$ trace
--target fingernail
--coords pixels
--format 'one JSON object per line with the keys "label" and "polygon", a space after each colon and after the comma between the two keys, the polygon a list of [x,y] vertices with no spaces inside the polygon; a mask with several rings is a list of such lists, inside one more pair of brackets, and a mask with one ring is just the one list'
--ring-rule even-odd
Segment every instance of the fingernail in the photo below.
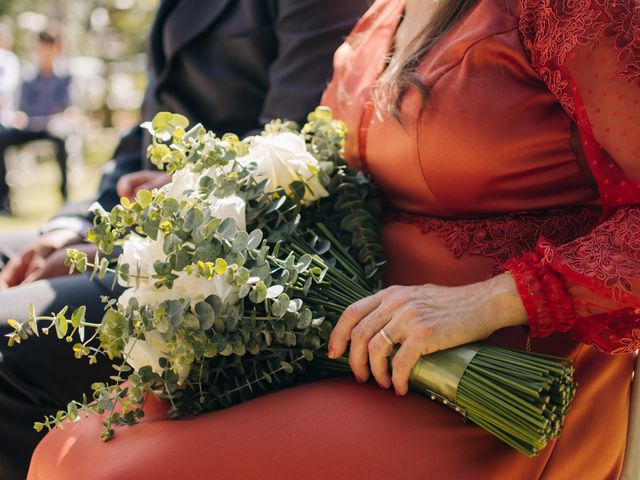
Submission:
{"label": "fingernail", "polygon": [[384,385],[378,382],[378,385],[380,389],[386,390],[389,388]]}
{"label": "fingernail", "polygon": [[364,379],[363,379],[359,376],[358,375],[354,375],[355,379],[358,383],[365,383]]}
{"label": "fingernail", "polygon": [[335,349],[331,346],[330,346],[328,350],[328,357],[334,359],[336,355]]}
{"label": "fingernail", "polygon": [[394,390],[394,395],[397,397],[402,397],[403,395],[399,392],[396,390]]}

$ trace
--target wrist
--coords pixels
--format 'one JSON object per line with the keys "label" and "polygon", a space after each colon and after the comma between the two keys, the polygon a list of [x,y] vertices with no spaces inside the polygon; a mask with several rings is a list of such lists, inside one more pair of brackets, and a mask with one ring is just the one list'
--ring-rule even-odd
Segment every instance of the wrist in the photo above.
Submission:
{"label": "wrist", "polygon": [[510,273],[506,272],[494,277],[487,281],[489,285],[491,302],[491,309],[490,313],[498,324],[498,329],[513,326],[528,325],[528,317],[525,307],[514,280]]}

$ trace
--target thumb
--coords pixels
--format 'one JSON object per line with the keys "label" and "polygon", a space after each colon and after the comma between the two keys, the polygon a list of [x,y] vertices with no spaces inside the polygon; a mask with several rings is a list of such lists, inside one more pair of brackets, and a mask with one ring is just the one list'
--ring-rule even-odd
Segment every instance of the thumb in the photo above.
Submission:
{"label": "thumb", "polygon": [[132,180],[129,175],[125,175],[118,180],[116,187],[117,193],[119,197],[125,197],[129,198],[133,190]]}
{"label": "thumb", "polygon": [[137,186],[134,190],[134,194],[140,190],[145,189],[150,191],[154,189],[159,188],[165,185],[171,181],[171,176],[158,172],[153,175],[153,176],[148,178],[145,182]]}
{"label": "thumb", "polygon": [[118,181],[116,188],[117,192],[120,197],[126,197],[133,200],[137,187],[153,178],[153,173],[148,171],[139,171],[123,175]]}

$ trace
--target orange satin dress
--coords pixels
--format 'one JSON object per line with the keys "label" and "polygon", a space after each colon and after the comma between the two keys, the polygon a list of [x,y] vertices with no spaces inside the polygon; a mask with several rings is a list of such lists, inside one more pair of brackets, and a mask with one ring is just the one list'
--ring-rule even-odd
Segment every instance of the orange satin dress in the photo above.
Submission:
{"label": "orange satin dress", "polygon": [[[480,0],[464,20],[446,35],[418,68],[421,78],[431,89],[426,105],[415,90],[409,90],[403,102],[404,126],[374,109],[371,91],[384,66],[405,3],[401,0],[377,1],[335,55],[335,75],[323,99],[351,129],[346,148],[348,161],[370,173],[390,203],[383,229],[383,241],[388,261],[387,284],[466,284],[490,278],[507,262],[533,251],[540,236],[563,245],[590,233],[600,221],[603,202],[585,160],[584,149],[566,104],[533,67],[524,45],[521,2]],[[164,413],[167,406],[151,399],[141,424],[117,429],[115,438],[105,444],[99,438],[100,420],[93,417],[47,435],[35,452],[29,474],[31,480],[216,478],[241,479],[550,479],[616,479],[624,456],[633,354],[609,356],[559,331],[533,341],[533,350],[572,357],[579,389],[561,436],[535,458],[524,457],[478,427],[463,423],[454,413],[413,393],[401,399],[372,385],[359,385],[350,379],[330,380],[285,390],[225,410],[182,421],[168,420]],[[490,342],[525,348],[527,333],[522,327],[496,332]],[[583,288],[568,286],[576,298],[587,298]],[[576,312],[596,308],[577,301]]]}

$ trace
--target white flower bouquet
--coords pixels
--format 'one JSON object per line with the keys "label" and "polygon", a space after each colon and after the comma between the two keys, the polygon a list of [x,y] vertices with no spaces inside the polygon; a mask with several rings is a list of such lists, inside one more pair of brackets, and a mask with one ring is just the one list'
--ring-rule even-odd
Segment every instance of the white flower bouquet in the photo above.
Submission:
{"label": "white flower bouquet", "polygon": [[[99,323],[86,318],[82,307],[68,315],[66,309],[49,317],[31,316],[25,324],[13,321],[9,341],[12,345],[28,339],[27,328],[37,335],[54,328],[59,338],[72,342],[76,357],[95,362],[100,354],[115,360],[112,383],[94,383],[92,400],[71,401],[65,411],[35,424],[36,430],[58,426],[65,420],[77,420],[82,412],[105,414],[104,440],[113,436],[115,424],[130,424],[140,417],[146,395],[153,394],[171,402],[170,415],[177,417],[210,411],[244,401],[267,391],[310,380],[318,376],[349,371],[344,361],[329,361],[323,353],[331,330],[346,307],[378,290],[384,261],[379,240],[380,208],[375,189],[363,174],[347,167],[340,154],[347,130],[327,109],[317,108],[301,130],[290,122],[274,121],[260,135],[241,140],[235,135],[216,136],[199,125],[187,130],[188,120],[180,115],[161,113],[144,126],[154,137],[148,153],[153,164],[173,175],[171,182],[156,191],[139,191],[134,202],[125,199],[108,213],[98,205],[91,207],[96,217],[88,238],[107,256],[90,260],[81,251],[68,251],[69,268],[101,277],[110,275],[127,290],[117,299],[105,298],[105,315]],[[481,345],[468,345],[424,357],[412,372],[411,387],[449,406],[527,455],[534,455],[558,434],[575,389],[569,361]]]}

